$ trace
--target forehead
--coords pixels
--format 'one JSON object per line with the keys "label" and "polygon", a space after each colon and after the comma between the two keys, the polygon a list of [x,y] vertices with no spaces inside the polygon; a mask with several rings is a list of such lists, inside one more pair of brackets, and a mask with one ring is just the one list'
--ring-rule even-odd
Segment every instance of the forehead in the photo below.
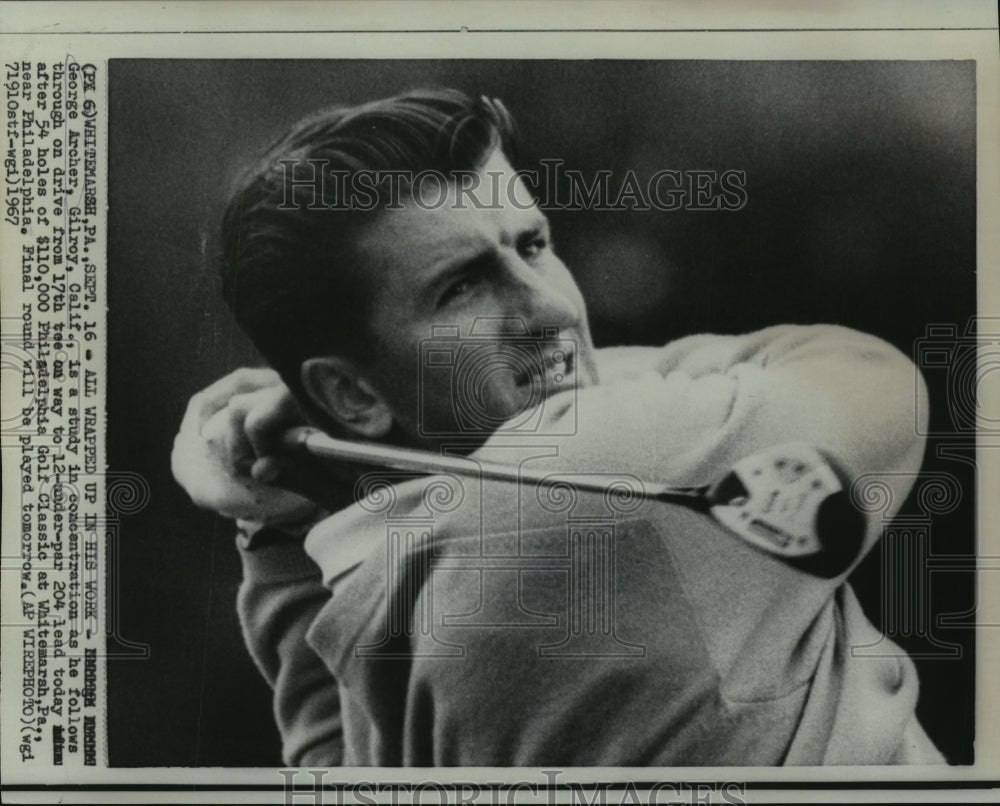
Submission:
{"label": "forehead", "polygon": [[514,170],[500,151],[496,150],[475,174],[478,184],[475,189],[462,191],[454,180],[444,184],[430,175],[400,201],[402,208],[381,210],[371,225],[363,231],[356,246],[374,275],[371,279],[382,289],[417,285],[443,263],[475,255],[488,248],[515,241],[520,232],[543,225],[546,217],[538,208],[525,182]]}

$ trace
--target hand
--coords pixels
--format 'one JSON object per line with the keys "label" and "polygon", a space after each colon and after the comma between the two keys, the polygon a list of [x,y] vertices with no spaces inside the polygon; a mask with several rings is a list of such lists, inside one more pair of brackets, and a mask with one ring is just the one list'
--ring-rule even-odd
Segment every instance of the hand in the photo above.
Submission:
{"label": "hand", "polygon": [[252,529],[268,526],[279,528],[298,528],[321,519],[327,511],[306,497],[266,483],[276,475],[277,460],[269,455],[281,434],[290,427],[304,424],[305,420],[296,402],[275,371],[268,369],[240,369],[226,376],[192,397],[175,440],[171,461],[174,476],[196,505],[244,522],[243,527]]}

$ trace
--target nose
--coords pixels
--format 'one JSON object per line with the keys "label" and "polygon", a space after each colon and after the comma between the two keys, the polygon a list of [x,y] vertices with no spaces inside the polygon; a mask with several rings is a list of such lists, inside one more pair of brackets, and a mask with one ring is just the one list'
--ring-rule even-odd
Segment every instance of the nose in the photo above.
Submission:
{"label": "nose", "polygon": [[553,328],[562,330],[576,327],[580,323],[581,311],[571,276],[561,264],[542,269],[527,262],[514,251],[505,261],[505,271],[507,278],[505,293],[506,316],[512,323],[523,322],[522,330],[533,336],[542,337],[550,333]]}

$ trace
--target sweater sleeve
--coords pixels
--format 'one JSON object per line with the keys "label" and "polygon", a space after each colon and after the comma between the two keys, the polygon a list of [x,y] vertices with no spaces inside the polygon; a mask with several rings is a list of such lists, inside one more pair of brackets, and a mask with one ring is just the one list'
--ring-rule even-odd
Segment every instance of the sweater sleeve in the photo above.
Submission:
{"label": "sweater sleeve", "polygon": [[724,438],[745,454],[781,440],[809,442],[832,457],[851,485],[861,479],[876,481],[889,491],[890,503],[880,517],[893,517],[904,502],[922,463],[925,444],[927,401],[926,383],[916,366],[896,348],[875,337],[837,326],[785,326],[765,329],[742,341],[733,338],[728,345],[720,344],[718,358],[713,350],[693,351],[679,360],[679,370],[693,374],[720,371],[741,385],[723,430]]}
{"label": "sweater sleeve", "polygon": [[[878,338],[838,326],[799,326],[783,325],[740,336],[699,335],[681,339],[645,356],[648,376],[659,380],[643,383],[641,391],[593,403],[606,414],[581,411],[577,444],[629,444],[631,465],[653,479],[679,484],[712,483],[723,469],[764,448],[788,442],[805,442],[827,454],[836,464],[850,485],[863,476],[877,481],[890,502],[882,517],[892,517],[903,503],[923,460],[925,423],[918,422],[918,413],[926,412],[926,386],[918,370],[900,351]],[[599,422],[606,432],[602,438],[586,439],[589,421]],[[631,435],[638,421],[644,424],[645,439],[638,441]],[[870,547],[880,524],[872,523],[865,549]]]}
{"label": "sweater sleeve", "polygon": [[668,513],[661,532],[729,698],[745,701],[785,695],[810,678],[830,633],[832,596],[878,539],[885,524],[903,505],[922,463],[926,425],[917,414],[926,411],[924,382],[914,364],[896,348],[877,338],[838,326],[776,326],[744,336],[693,336],[668,344],[656,355],[646,352],[646,373],[626,388],[599,388],[579,396],[578,432],[564,442],[559,460],[684,486],[714,483],[738,461],[766,448],[790,442],[809,443],[833,461],[847,485],[872,482],[884,507],[868,514],[864,536],[834,576],[807,574],[787,562],[755,550],[723,529],[671,529]]}
{"label": "sweater sleeve", "polygon": [[290,543],[265,546],[252,551],[239,548],[244,576],[237,596],[237,608],[245,642],[257,666],[274,692],[273,710],[282,741],[283,763],[296,766],[335,766],[340,764],[343,754],[343,734],[337,682],[321,659],[306,643],[305,634],[319,611],[330,598],[330,591],[321,584],[319,568],[306,555],[301,545]]}

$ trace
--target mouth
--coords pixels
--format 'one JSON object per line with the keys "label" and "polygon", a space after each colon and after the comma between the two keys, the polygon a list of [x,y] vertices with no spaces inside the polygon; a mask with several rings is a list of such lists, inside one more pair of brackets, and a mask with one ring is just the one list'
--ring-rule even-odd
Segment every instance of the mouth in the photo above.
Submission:
{"label": "mouth", "polygon": [[516,387],[536,389],[546,396],[572,388],[577,385],[576,370],[576,357],[573,350],[561,347],[555,347],[546,353],[542,366],[523,367],[514,375]]}

